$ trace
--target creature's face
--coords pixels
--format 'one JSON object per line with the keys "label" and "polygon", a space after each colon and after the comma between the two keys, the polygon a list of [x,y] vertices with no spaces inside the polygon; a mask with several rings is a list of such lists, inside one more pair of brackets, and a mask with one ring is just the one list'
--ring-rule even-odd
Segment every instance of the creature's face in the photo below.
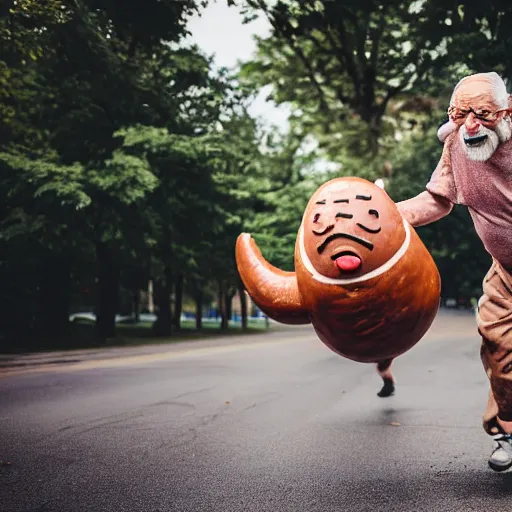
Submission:
{"label": "creature's face", "polygon": [[489,159],[494,153],[500,144],[510,139],[512,134],[508,108],[505,98],[499,99],[496,82],[491,80],[486,73],[472,76],[461,82],[455,91],[448,112],[451,121],[459,127],[459,135],[461,143],[469,159],[477,161],[484,161]]}
{"label": "creature's face", "polygon": [[394,203],[382,189],[372,183],[355,178],[340,178],[326,183],[312,196],[304,214],[302,227],[305,252],[315,270],[323,276],[331,278],[349,278],[361,276],[383,265],[398,251],[405,239],[405,231],[402,219]]}

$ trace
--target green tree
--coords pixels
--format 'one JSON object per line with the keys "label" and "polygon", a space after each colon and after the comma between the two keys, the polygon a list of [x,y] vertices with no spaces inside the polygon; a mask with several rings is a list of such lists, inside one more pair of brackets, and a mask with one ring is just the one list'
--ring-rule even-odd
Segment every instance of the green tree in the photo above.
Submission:
{"label": "green tree", "polygon": [[[177,42],[185,33],[185,19],[204,2],[186,1],[177,3],[172,1],[128,2],[111,2],[76,1],[69,3],[54,1],[41,3],[21,0],[13,4],[0,20],[2,47],[0,51],[0,91],[3,137],[1,143],[2,197],[9,198],[3,210],[1,242],[13,246],[13,236],[33,235],[33,247],[49,248],[48,259],[53,254],[58,261],[58,242],[50,244],[41,231],[34,230],[34,217],[40,221],[36,225],[53,227],[56,242],[64,234],[87,241],[96,253],[98,282],[97,325],[100,340],[114,335],[114,323],[123,255],[144,248],[144,242],[130,235],[130,229],[142,223],[136,206],[159,182],[143,162],[120,150],[122,139],[116,135],[121,127],[140,122],[169,127],[176,131],[202,129],[199,118],[192,129],[180,107],[191,88],[208,86],[208,62],[193,49],[181,50],[170,47],[167,42]],[[66,268],[56,263],[45,268]],[[212,106],[204,101],[201,112]],[[81,251],[89,257],[92,251]]]}
{"label": "green tree", "polygon": [[455,62],[460,62],[468,69],[477,72],[492,70],[497,72],[509,80],[512,80],[512,36],[509,29],[512,23],[512,5],[506,0],[497,0],[490,2],[482,2],[475,0],[430,0],[422,3],[421,12],[425,21],[425,29],[433,43],[440,42],[445,46],[447,52]]}
{"label": "green tree", "polygon": [[259,14],[265,15],[273,27],[269,38],[259,40],[259,52],[257,58],[243,67],[242,76],[261,85],[274,85],[272,96],[278,103],[289,102],[294,106],[305,130],[311,130],[322,139],[338,135],[337,144],[358,154],[371,156],[377,154],[382,137],[393,136],[394,128],[386,117],[387,109],[391,101],[402,95],[415,93],[429,83],[436,83],[439,79],[439,70],[454,62],[443,49],[444,40],[432,45],[430,34],[425,29],[426,21],[421,15],[420,3],[397,0],[383,3],[375,0],[334,2],[309,0],[285,2],[272,2],[264,0],[245,0],[243,4],[249,17]]}

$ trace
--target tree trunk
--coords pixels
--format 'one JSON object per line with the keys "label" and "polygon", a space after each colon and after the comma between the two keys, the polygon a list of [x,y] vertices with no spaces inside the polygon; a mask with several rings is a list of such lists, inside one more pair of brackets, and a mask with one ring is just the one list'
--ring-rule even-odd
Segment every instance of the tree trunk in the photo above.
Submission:
{"label": "tree trunk", "polygon": [[118,263],[107,244],[103,242],[96,243],[96,252],[98,267],[98,291],[96,311],[96,332],[98,340],[103,344],[107,339],[116,337],[116,324],[115,319],[119,301],[120,271]]}
{"label": "tree trunk", "polygon": [[220,329],[225,331],[228,327],[228,315],[227,306],[226,293],[225,284],[222,280],[219,284],[218,299],[218,305],[221,317]]}
{"label": "tree trunk", "polygon": [[153,288],[154,288],[153,284],[153,280],[149,280],[148,283],[148,292],[147,290],[148,298],[148,313],[153,314],[155,309],[154,308],[154,296],[153,298],[154,293]]}
{"label": "tree trunk", "polygon": [[380,140],[382,133],[382,114],[378,113],[373,113],[370,117],[368,125],[369,128],[368,133],[368,144],[371,157],[376,157],[380,151]]}
{"label": "tree trunk", "polygon": [[183,291],[184,277],[181,273],[177,277],[175,284],[175,300],[173,320],[173,325],[177,331],[181,329],[181,319],[183,299]]}
{"label": "tree trunk", "polygon": [[228,290],[227,290],[225,294],[225,307],[228,325],[229,325],[229,321],[232,320],[233,313],[232,308],[232,300],[234,296],[235,295]]}
{"label": "tree trunk", "polygon": [[136,324],[140,323],[140,297],[141,299],[140,291],[139,289],[135,289],[134,291],[133,289],[132,300],[132,315]]}
{"label": "tree trunk", "polygon": [[238,291],[240,299],[241,309],[241,320],[242,330],[247,330],[248,326],[248,317],[247,302],[247,298],[243,284],[240,281]]}
{"label": "tree trunk", "polygon": [[195,310],[195,321],[196,329],[198,330],[202,329],[202,324],[203,302],[203,292],[202,288],[201,283],[196,281],[194,284],[194,298],[196,307]]}
{"label": "tree trunk", "polygon": [[36,328],[35,333],[39,346],[42,339],[51,348],[55,348],[61,346],[66,342],[69,324],[69,310],[71,295],[71,267],[68,255],[57,255],[45,263],[44,267],[45,271],[41,273],[41,280],[38,287],[38,305],[35,322]]}
{"label": "tree trunk", "polygon": [[161,337],[171,336],[172,328],[171,294],[172,292],[172,274],[169,268],[166,267],[164,273],[164,277],[156,279],[154,283],[154,296],[157,309],[157,319],[153,327],[156,336],[163,336]]}
{"label": "tree trunk", "polygon": [[367,132],[366,141],[369,155],[372,159],[378,155],[380,150],[380,140],[382,133],[382,117],[383,113],[382,109],[376,108],[369,105],[359,107],[358,112],[368,129]]}

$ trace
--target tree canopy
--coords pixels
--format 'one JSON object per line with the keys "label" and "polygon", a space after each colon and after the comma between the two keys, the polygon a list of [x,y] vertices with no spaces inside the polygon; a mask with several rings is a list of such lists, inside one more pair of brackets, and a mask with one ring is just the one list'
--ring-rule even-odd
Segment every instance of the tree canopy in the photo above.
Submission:
{"label": "tree canopy", "polygon": [[[157,319],[153,327],[155,335],[168,335],[178,329],[185,295],[194,299],[199,317],[207,302],[215,302],[225,328],[231,316],[231,298],[237,293],[244,297],[234,260],[234,244],[240,231],[253,233],[267,259],[284,269],[293,270],[293,247],[305,204],[318,185],[335,176],[388,177],[388,192],[396,202],[422,191],[442,152],[435,132],[444,115],[454,83],[467,73],[492,69],[512,79],[510,26],[512,7],[505,0],[489,5],[472,0],[424,1],[230,0],[233,9],[241,9],[248,24],[257,16],[264,16],[271,26],[269,37],[258,37],[256,55],[236,70],[215,69],[213,58],[184,40],[191,15],[202,12],[208,2],[196,0],[43,0],[15,0],[1,4],[0,15],[0,273],[2,281],[0,335],[9,349],[78,344],[68,333],[70,312],[89,306],[96,315],[96,337],[100,344],[116,335],[115,315],[134,309],[139,296],[153,282]],[[477,294],[489,260],[465,210],[457,208],[449,218],[418,231],[441,269],[444,294]],[[265,127],[248,114],[248,108],[263,86],[271,86],[271,100],[291,106],[290,131],[284,134]]]}

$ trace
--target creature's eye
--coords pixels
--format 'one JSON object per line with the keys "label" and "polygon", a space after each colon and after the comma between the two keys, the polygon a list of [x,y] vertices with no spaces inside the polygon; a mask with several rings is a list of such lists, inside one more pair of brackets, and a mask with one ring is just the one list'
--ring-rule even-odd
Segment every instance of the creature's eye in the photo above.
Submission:
{"label": "creature's eye", "polygon": [[368,213],[376,218],[379,218],[379,214],[377,210],[373,209],[370,209],[368,212]]}
{"label": "creature's eye", "polygon": [[319,212],[318,214],[317,212],[314,216],[313,222],[315,223],[319,221],[318,220],[320,216]]}

